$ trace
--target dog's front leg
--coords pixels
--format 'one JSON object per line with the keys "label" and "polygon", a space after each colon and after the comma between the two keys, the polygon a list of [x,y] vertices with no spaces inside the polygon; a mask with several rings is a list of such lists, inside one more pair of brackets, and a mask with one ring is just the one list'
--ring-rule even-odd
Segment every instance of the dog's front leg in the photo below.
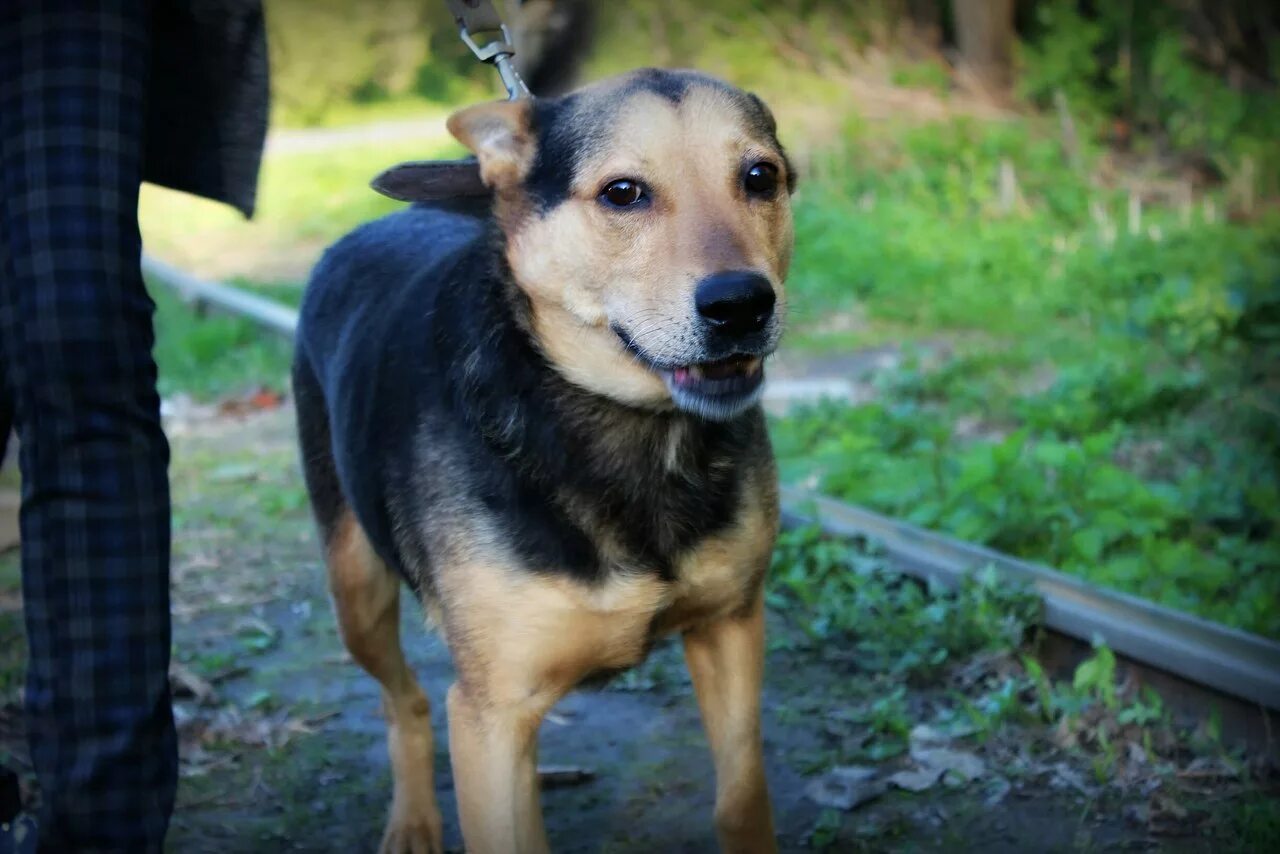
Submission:
{"label": "dog's front leg", "polygon": [[715,822],[722,851],[728,854],[759,854],[776,851],[771,808],[764,774],[760,714],[764,648],[764,611],[762,598],[758,596],[748,612],[715,620],[684,633],[685,654],[713,754],[716,776]]}
{"label": "dog's front leg", "polygon": [[459,679],[448,695],[450,750],[464,840],[471,854],[540,854],[549,850],[540,809],[536,762],[538,730],[547,711],[589,673],[632,665],[642,657],[652,617],[665,596],[665,584],[652,577],[627,577],[591,586],[562,577],[509,569],[495,562],[463,564],[440,573],[439,584],[447,633]]}
{"label": "dog's front leg", "polygon": [[487,692],[459,681],[448,693],[449,743],[463,837],[470,854],[542,854],[549,851],[540,808],[536,763],[537,734],[545,708],[528,702],[501,702]]}

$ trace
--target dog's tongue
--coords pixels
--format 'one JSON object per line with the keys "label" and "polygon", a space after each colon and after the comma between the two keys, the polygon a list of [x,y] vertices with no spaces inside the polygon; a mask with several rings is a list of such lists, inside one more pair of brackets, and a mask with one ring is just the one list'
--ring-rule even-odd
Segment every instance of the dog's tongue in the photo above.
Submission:
{"label": "dog's tongue", "polygon": [[752,374],[760,367],[760,360],[755,358],[729,358],[722,361],[675,368],[672,374],[674,380],[677,384],[686,385],[706,379],[717,380]]}

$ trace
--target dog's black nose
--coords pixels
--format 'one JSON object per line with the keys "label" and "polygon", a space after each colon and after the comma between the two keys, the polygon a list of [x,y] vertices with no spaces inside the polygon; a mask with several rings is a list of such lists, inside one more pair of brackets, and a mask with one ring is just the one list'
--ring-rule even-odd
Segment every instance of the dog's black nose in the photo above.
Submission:
{"label": "dog's black nose", "polygon": [[755,272],[743,271],[728,271],[707,276],[698,285],[695,296],[697,310],[712,328],[730,335],[742,335],[760,331],[772,316],[776,299],[774,289],[767,278]]}

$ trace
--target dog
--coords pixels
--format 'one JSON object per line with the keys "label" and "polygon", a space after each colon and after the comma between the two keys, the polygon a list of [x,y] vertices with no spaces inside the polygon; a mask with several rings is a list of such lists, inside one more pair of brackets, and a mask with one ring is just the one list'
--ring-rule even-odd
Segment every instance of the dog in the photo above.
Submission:
{"label": "dog", "polygon": [[547,851],[536,769],[536,737],[543,715],[574,686],[635,666],[661,635],[679,632],[712,751],[716,780],[715,828],[725,852],[776,850],[762,756],[760,705],[764,644],[763,582],[779,526],[776,470],[760,404],[765,360],[777,347],[785,315],[784,282],[794,244],[790,200],[795,176],[762,100],[698,72],[648,69],[607,80],[562,96],[478,104],[451,115],[447,127],[475,156],[460,162],[402,164],[379,176],[374,187],[414,205],[357,229],[330,248],[314,269],[301,309],[293,378],[303,468],[324,551],[341,636],[353,657],[382,687],[394,789],[382,852],[442,852],[441,818],[434,794],[429,704],[399,646],[398,596],[406,581],[447,643],[458,675],[447,696],[449,743],[462,831],[468,851],[498,854]]}

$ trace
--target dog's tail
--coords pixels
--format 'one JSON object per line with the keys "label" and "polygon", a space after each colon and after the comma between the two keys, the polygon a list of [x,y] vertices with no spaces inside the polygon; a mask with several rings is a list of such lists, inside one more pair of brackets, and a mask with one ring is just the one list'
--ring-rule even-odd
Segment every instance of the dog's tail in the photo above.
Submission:
{"label": "dog's tail", "polygon": [[555,95],[572,88],[583,61],[588,54],[595,34],[596,8],[592,0],[522,0],[513,18],[512,35],[517,51],[515,61],[520,74],[535,95]]}

